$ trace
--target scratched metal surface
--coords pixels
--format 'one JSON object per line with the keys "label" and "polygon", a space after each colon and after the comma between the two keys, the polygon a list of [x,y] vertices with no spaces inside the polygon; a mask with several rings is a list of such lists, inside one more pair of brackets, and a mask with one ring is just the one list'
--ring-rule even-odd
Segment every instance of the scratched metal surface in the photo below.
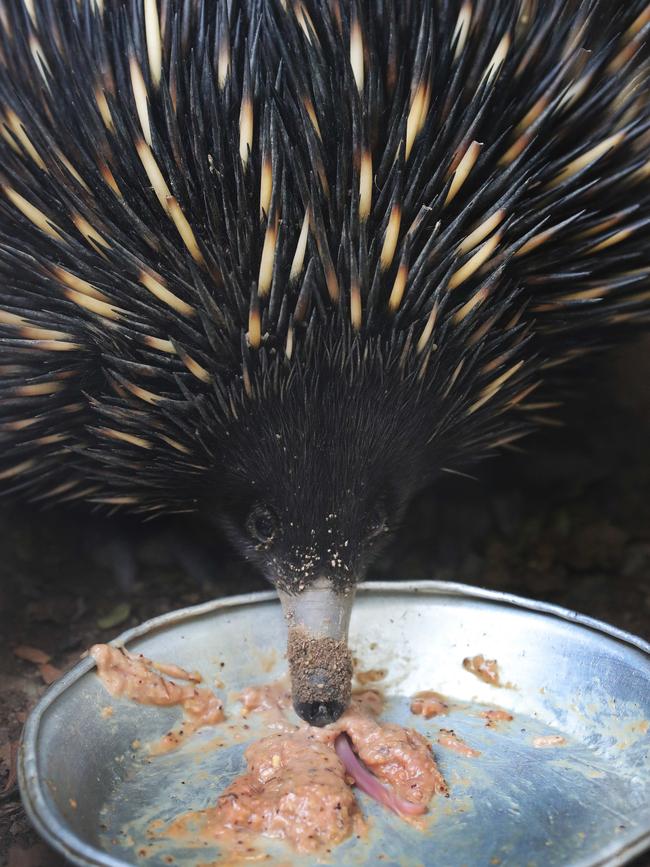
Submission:
{"label": "scratched metal surface", "polygon": [[[449,799],[434,798],[425,831],[415,830],[360,795],[362,810],[371,820],[368,836],[339,845],[330,856],[330,864],[458,867],[495,864],[532,867],[621,865],[650,846],[650,660],[648,644],[619,631],[555,607],[464,586],[435,582],[364,585],[355,606],[350,639],[361,668],[386,668],[382,689],[391,697],[384,718],[415,727],[430,738],[452,794]],[[46,694],[27,721],[20,756],[21,791],[30,816],[42,835],[71,861],[81,865],[219,865],[218,847],[191,848],[146,834],[151,822],[209,806],[242,766],[244,743],[233,734],[222,749],[214,749],[215,729],[201,732],[180,751],[148,761],[131,743],[157,739],[179,718],[179,710],[147,707],[109,697],[92,671],[93,661],[84,660]],[[119,641],[145,655],[200,671],[208,684],[221,677],[230,691],[274,678],[284,671],[282,616],[273,594],[256,594],[215,602],[160,617],[124,634]],[[407,697],[422,689],[435,689],[455,700],[450,716],[427,721],[409,714]],[[463,657],[480,653],[498,660],[505,689],[484,684],[461,667]],[[450,728],[482,753],[479,758],[467,759],[434,744],[440,727]],[[477,713],[486,706],[506,708],[514,714],[514,721],[491,730]],[[316,859],[298,857],[280,844],[268,844],[272,864],[308,865]],[[559,748],[535,749],[533,737],[560,733],[567,742]],[[114,707],[111,718],[102,717],[101,708]]]}

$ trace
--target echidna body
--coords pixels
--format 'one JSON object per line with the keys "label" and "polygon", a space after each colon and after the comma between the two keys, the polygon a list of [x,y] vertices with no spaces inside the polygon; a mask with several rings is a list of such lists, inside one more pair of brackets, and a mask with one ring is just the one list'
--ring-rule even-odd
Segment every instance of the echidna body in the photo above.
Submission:
{"label": "echidna body", "polygon": [[43,504],[86,501],[150,515],[200,510],[216,519],[277,586],[294,627],[294,697],[300,714],[317,723],[336,717],[348,699],[349,663],[339,641],[345,638],[354,584],[414,493],[443,470],[454,471],[514,442],[538,424],[551,406],[540,390],[555,367],[602,346],[650,317],[650,199],[649,5],[641,0],[407,0],[7,0],[0,8],[0,478],[4,490]]}

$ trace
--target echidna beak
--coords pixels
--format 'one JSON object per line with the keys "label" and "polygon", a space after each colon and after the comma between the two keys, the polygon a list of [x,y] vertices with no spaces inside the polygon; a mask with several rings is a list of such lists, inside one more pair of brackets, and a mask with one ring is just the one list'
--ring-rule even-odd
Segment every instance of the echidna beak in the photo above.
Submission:
{"label": "echidna beak", "polygon": [[287,653],[291,678],[293,704],[297,714],[311,725],[322,726],[335,721],[344,711],[350,701],[352,669],[351,655],[347,643],[350,617],[354,596],[354,586],[337,588],[329,580],[321,579],[295,594],[278,591],[288,626]]}
{"label": "echidna beak", "polygon": [[325,703],[317,702],[294,702],[294,709],[299,716],[310,725],[320,727],[327,725],[336,721],[345,710],[345,705],[341,702],[334,701]]}

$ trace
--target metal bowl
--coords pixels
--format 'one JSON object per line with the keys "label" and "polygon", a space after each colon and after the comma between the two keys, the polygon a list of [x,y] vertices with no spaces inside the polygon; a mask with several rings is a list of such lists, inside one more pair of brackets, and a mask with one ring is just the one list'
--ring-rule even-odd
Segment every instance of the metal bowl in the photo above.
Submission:
{"label": "metal bowl", "polygon": [[[623,864],[650,846],[650,645],[622,631],[558,607],[470,587],[439,582],[362,584],[351,622],[351,645],[361,668],[387,669],[381,686],[391,698],[385,717],[428,734],[451,791],[450,799],[434,798],[425,832],[417,830],[359,796],[371,828],[366,838],[349,840],[334,850],[329,863],[399,865],[551,867]],[[94,660],[85,659],[47,691],[26,722],[20,754],[20,784],[25,807],[41,835],[72,862],[81,865],[169,865],[219,864],[219,848],[199,850],[148,836],[149,822],[214,804],[219,793],[243,767],[243,743],[234,738],[220,750],[213,746],[217,728],[200,732],[182,750],[148,761],[132,743],[160,737],[180,715],[180,710],[149,707],[110,697],[94,673]],[[273,679],[284,671],[284,622],[274,592],[223,599],[156,618],[123,634],[116,642],[152,658],[199,670],[209,686],[220,677],[231,691]],[[422,689],[434,689],[456,700],[449,717],[427,720],[410,715],[407,697]],[[477,654],[497,659],[506,689],[484,683],[462,668],[462,658]],[[452,728],[482,755],[468,759],[435,744],[439,727]],[[514,714],[513,722],[489,729],[478,712],[484,705],[504,707]],[[270,843],[271,864],[298,865],[316,863]],[[560,733],[567,742],[553,749],[535,749],[534,737]]]}

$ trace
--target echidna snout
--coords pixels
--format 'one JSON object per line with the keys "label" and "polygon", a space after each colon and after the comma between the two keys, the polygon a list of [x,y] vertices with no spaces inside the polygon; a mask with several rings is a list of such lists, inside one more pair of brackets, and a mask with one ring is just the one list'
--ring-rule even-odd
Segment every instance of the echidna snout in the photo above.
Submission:
{"label": "echidna snout", "polygon": [[295,595],[280,591],[280,597],[288,627],[288,643],[287,648],[294,708],[299,716],[311,725],[322,726],[335,721],[343,712],[349,703],[351,692],[352,663],[347,641],[350,616],[354,597],[354,586],[338,587],[326,579],[319,579],[308,588]]}

